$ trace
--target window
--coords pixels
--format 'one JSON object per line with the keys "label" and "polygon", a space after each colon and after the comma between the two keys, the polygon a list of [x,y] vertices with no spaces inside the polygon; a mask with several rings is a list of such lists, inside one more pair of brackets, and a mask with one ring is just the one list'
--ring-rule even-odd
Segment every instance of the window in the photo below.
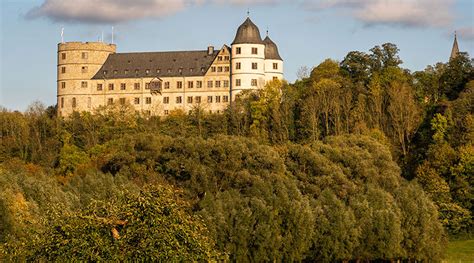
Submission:
{"label": "window", "polygon": [[161,71],[161,69],[157,69],[156,72],[156,73],[160,73]]}
{"label": "window", "polygon": [[145,115],[150,116],[151,115],[151,111],[149,110],[145,110]]}
{"label": "window", "polygon": [[62,59],[65,60],[66,58],[66,53],[62,53],[61,56],[62,54]]}
{"label": "window", "polygon": [[126,90],[126,83],[121,83],[120,86],[121,86],[121,90]]}
{"label": "window", "polygon": [[166,81],[164,87],[164,89],[169,89],[170,87],[170,82]]}
{"label": "window", "polygon": [[221,86],[221,81],[216,81],[215,83],[215,87],[218,88],[222,87]]}
{"label": "window", "polygon": [[112,105],[113,103],[113,98],[108,98],[107,103],[107,105]]}
{"label": "window", "polygon": [[241,68],[241,64],[242,63],[238,62],[236,64],[236,70],[240,70]]}
{"label": "window", "polygon": [[124,72],[125,75],[127,75],[129,71],[127,70],[129,69],[125,69]]}
{"label": "window", "polygon": [[114,84],[113,83],[109,83],[108,86],[108,90],[114,90]]}
{"label": "window", "polygon": [[217,69],[217,72],[222,72],[223,69],[220,65]]}
{"label": "window", "polygon": [[279,77],[274,76],[273,79],[274,81],[279,79],[277,78]]}
{"label": "window", "polygon": [[236,79],[236,85],[237,87],[241,86],[241,79]]}
{"label": "window", "polygon": [[167,115],[169,114],[169,111],[168,110],[164,110],[164,114]]}
{"label": "window", "polygon": [[61,73],[66,73],[66,67],[61,67]]}
{"label": "window", "polygon": [[176,102],[177,104],[181,104],[182,102],[182,98],[183,97],[180,96],[176,97]]}
{"label": "window", "polygon": [[82,74],[83,73],[87,73],[88,68],[86,67],[88,66],[82,66],[81,69]]}
{"label": "window", "polygon": [[196,96],[195,99],[196,104],[197,103],[201,103],[201,96]]}
{"label": "window", "polygon": [[66,88],[66,83],[65,82],[61,82],[61,88],[64,89]]}
{"label": "window", "polygon": [[221,101],[221,96],[216,96],[215,101],[216,103],[220,103]]}
{"label": "window", "polygon": [[97,91],[102,91],[103,89],[103,84],[97,84]]}
{"label": "window", "polygon": [[140,104],[140,98],[139,97],[135,97],[134,100],[134,104]]}
{"label": "window", "polygon": [[213,99],[213,96],[208,96],[207,98],[207,102],[210,103],[212,103]]}
{"label": "window", "polygon": [[214,66],[211,67],[211,72],[216,72],[216,67]]}
{"label": "window", "polygon": [[115,70],[113,71],[114,75],[118,74],[118,70]]}
{"label": "window", "polygon": [[194,82],[192,81],[188,81],[188,88],[193,88],[194,86]]}
{"label": "window", "polygon": [[242,48],[238,47],[236,49],[236,54],[241,54],[241,49]]}
{"label": "window", "polygon": [[229,87],[229,81],[228,80],[224,80],[223,83],[223,87]]}
{"label": "window", "polygon": [[169,68],[167,70],[168,73],[171,73],[172,70]]}
{"label": "window", "polygon": [[82,89],[83,88],[87,88],[88,84],[88,82],[86,81],[82,81],[81,84]]}
{"label": "window", "polygon": [[229,66],[225,66],[224,69],[225,72],[229,72],[230,69]]}
{"label": "window", "polygon": [[257,79],[252,79],[251,82],[251,86],[257,86]]}
{"label": "window", "polygon": [[177,84],[177,89],[181,89],[182,87],[182,81],[178,81]]}
{"label": "window", "polygon": [[91,108],[91,97],[88,97],[87,103],[87,107],[90,108]]}
{"label": "window", "polygon": [[252,54],[256,54],[254,55],[258,54],[258,49],[256,47],[252,47]]}
{"label": "window", "polygon": [[169,104],[169,97],[163,97],[163,103],[165,104]]}
{"label": "window", "polygon": [[148,75],[150,72],[150,70],[148,69],[145,70],[146,75]]}
{"label": "window", "polygon": [[278,69],[278,63],[273,63],[273,69],[276,70]]}
{"label": "window", "polygon": [[72,100],[72,106],[74,109],[77,105],[76,104],[76,98],[73,97]]}
{"label": "window", "polygon": [[208,81],[207,86],[208,88],[212,88],[213,86],[213,81]]}
{"label": "window", "polygon": [[135,69],[135,74],[138,75],[139,71],[139,69]]}
{"label": "window", "polygon": [[252,63],[252,69],[256,70],[258,66],[257,67],[257,63]]}
{"label": "window", "polygon": [[222,61],[223,57],[222,59],[222,56],[218,56],[218,60],[217,58],[218,61]]}
{"label": "window", "polygon": [[136,82],[138,83],[134,83],[134,89],[136,90],[140,90],[140,83]]}
{"label": "window", "polygon": [[120,104],[123,105],[125,104],[126,100],[125,98],[120,98],[119,101]]}
{"label": "window", "polygon": [[225,56],[224,59],[225,61],[229,61],[230,60],[230,56]]}
{"label": "window", "polygon": [[59,107],[63,108],[64,106],[64,98],[61,98],[61,106]]}
{"label": "window", "polygon": [[[145,83],[145,90],[149,90],[150,88],[150,83]],[[159,81],[158,84],[161,84]]]}
{"label": "window", "polygon": [[103,73],[103,75],[107,75],[108,71],[107,73],[107,70],[104,70]]}
{"label": "window", "polygon": [[146,99],[145,103],[147,104],[151,104],[151,100],[152,102],[151,97],[147,97],[144,99]]}
{"label": "window", "polygon": [[187,99],[187,103],[192,104],[193,102],[193,97],[192,96],[188,96]]}
{"label": "window", "polygon": [[224,97],[223,95],[223,102],[228,102],[229,100],[229,96],[225,95]]}
{"label": "window", "polygon": [[82,52],[82,56],[81,54],[82,59],[87,59],[88,57],[88,53],[86,52]]}
{"label": "window", "polygon": [[197,89],[198,88],[202,88],[202,81],[197,81],[196,84]]}

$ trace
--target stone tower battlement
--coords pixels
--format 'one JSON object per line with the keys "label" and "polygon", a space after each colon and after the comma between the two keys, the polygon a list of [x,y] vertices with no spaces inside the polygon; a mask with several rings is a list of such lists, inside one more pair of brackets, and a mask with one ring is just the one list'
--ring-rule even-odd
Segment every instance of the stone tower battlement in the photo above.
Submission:
{"label": "stone tower battlement", "polygon": [[[58,44],[57,67],[57,102],[63,110],[62,114],[70,114],[81,99],[82,106],[88,103],[82,95],[90,93],[90,89],[92,84],[89,80],[93,77],[102,66],[110,54],[116,53],[116,45],[99,42],[67,42]],[[70,105],[70,107],[64,107],[64,105]]]}

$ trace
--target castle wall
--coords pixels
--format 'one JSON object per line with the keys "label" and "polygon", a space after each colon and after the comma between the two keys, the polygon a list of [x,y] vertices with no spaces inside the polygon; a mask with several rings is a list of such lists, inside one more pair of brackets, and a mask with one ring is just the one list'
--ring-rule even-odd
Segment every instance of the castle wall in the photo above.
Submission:
{"label": "castle wall", "polygon": [[[233,99],[239,93],[244,90],[251,90],[264,88],[265,83],[265,72],[264,70],[265,66],[264,53],[265,45],[261,44],[234,44],[232,47],[232,86],[232,93]],[[257,48],[257,54],[252,54],[252,48]],[[252,63],[256,63],[257,69],[252,68]],[[240,54],[236,51],[240,47]]]}

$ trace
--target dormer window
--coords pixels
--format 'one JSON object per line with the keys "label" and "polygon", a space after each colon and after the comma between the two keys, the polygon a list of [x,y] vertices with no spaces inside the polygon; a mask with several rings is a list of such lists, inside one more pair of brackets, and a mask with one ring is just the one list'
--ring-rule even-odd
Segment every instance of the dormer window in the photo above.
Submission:
{"label": "dormer window", "polygon": [[192,72],[193,72],[193,68],[190,68],[189,71]]}
{"label": "dormer window", "polygon": [[135,71],[135,75],[136,73],[138,76],[139,70],[140,69],[136,69]]}
{"label": "dormer window", "polygon": [[125,69],[124,72],[124,74],[128,74],[128,69]]}
{"label": "dormer window", "polygon": [[156,72],[156,73],[160,73],[161,71],[161,69],[157,69]]}
{"label": "dormer window", "polygon": [[182,73],[182,68],[179,68],[178,72],[179,70],[179,73]]}
{"label": "dormer window", "polygon": [[103,73],[105,75],[107,75],[107,70],[104,70]]}
{"label": "dormer window", "polygon": [[114,74],[115,76],[118,72],[118,70],[114,70]]}
{"label": "dormer window", "polygon": [[171,73],[171,69],[170,68],[166,71],[169,73]]}
{"label": "dormer window", "polygon": [[148,69],[146,69],[145,73],[148,75],[150,72],[150,70]]}

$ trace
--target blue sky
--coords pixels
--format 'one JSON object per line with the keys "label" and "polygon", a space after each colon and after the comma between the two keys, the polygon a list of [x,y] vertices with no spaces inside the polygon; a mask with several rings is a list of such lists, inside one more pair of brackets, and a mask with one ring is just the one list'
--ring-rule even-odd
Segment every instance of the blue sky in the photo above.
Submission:
{"label": "blue sky", "polygon": [[56,96],[56,63],[57,43],[61,41],[60,32],[64,26],[64,41],[97,41],[104,31],[104,41],[110,42],[111,27],[114,26],[116,45],[119,52],[182,50],[203,50],[209,45],[219,47],[232,42],[237,28],[245,19],[249,8],[251,18],[259,27],[263,38],[267,29],[271,38],[277,43],[281,55],[285,62],[285,78],[292,82],[296,79],[296,73],[301,66],[313,67],[328,58],[341,61],[350,50],[367,51],[374,46],[389,42],[395,43],[399,48],[404,67],[414,71],[423,69],[428,65],[447,60],[451,51],[454,30],[458,31],[460,51],[467,51],[471,56],[474,52],[474,1],[468,0],[272,0],[0,0],[1,23],[0,40],[0,105],[9,109],[23,111],[31,102],[38,100],[48,105],[54,105]]}

